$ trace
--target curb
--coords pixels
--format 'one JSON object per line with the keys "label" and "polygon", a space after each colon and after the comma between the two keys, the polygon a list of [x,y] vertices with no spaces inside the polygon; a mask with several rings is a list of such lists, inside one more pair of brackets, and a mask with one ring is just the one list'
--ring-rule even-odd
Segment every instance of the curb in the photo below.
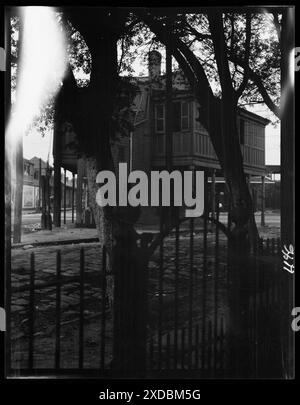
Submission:
{"label": "curb", "polygon": [[68,240],[54,241],[34,242],[12,244],[11,248],[14,249],[24,248],[26,246],[30,246],[34,247],[41,246],[49,246],[54,245],[52,246],[59,245],[75,244],[84,243],[90,243],[99,242],[99,238],[97,237],[95,238],[90,238],[80,239]]}

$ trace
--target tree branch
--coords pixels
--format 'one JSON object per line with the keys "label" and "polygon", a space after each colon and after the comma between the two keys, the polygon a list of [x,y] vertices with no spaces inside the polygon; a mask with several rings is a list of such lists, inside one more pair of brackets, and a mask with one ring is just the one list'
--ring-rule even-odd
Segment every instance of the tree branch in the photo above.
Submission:
{"label": "tree branch", "polygon": [[208,12],[208,17],[210,29],[212,37],[215,54],[218,70],[222,91],[224,98],[232,99],[234,93],[227,55],[227,49],[225,41],[224,32],[222,13],[218,11],[213,10]]}
{"label": "tree branch", "polygon": [[[280,119],[281,119],[281,111],[272,100],[268,93],[262,80],[260,76],[249,67],[248,68],[249,79],[252,80],[258,89],[265,103],[272,112]],[[239,65],[244,69],[246,69],[246,67],[243,60],[242,60],[238,58],[233,55],[229,55],[229,60]]]}
{"label": "tree branch", "polygon": [[234,47],[234,36],[235,32],[234,23],[234,14],[232,14],[230,18],[231,24],[231,32],[230,45],[231,53],[233,53]]}
{"label": "tree branch", "polygon": [[187,27],[189,32],[195,36],[198,40],[208,39],[212,39],[211,35],[207,34],[200,33],[199,31],[198,31],[187,22],[185,22],[186,26]]}
{"label": "tree branch", "polygon": [[124,38],[122,38],[121,41],[121,54],[120,59],[118,64],[118,68],[117,70],[119,75],[121,70],[124,57],[125,50],[124,52],[125,45],[124,42]]}

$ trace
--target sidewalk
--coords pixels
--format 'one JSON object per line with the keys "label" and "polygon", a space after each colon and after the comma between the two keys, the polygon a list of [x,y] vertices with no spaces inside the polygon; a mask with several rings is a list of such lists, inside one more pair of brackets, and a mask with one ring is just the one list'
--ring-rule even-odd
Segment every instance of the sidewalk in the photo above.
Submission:
{"label": "sidewalk", "polygon": [[[93,228],[81,228],[75,227],[75,224],[68,224],[67,226],[63,226],[60,228],[53,227],[52,231],[48,230],[40,230],[27,233],[22,233],[21,239],[21,243],[13,243],[11,247],[15,249],[20,248],[27,248],[35,246],[56,245],[84,243],[89,243],[98,242],[97,230]],[[155,233],[159,232],[159,225],[153,225],[137,224],[136,229],[138,233],[146,232]],[[195,226],[195,231],[203,230],[203,226]],[[182,229],[188,229],[187,224],[183,224]]]}
{"label": "sidewalk", "polygon": [[13,244],[12,245],[13,248],[18,248],[30,245],[62,244],[76,243],[91,242],[98,242],[97,230],[92,228],[76,228],[73,224],[66,227],[57,228],[53,227],[52,231],[48,230],[40,230],[35,232],[22,234],[21,243]]}
{"label": "sidewalk", "polygon": [[[21,243],[16,244],[12,244],[12,248],[25,248],[30,246],[45,245],[55,245],[83,243],[90,243],[98,241],[97,230],[93,228],[81,228],[75,227],[75,224],[69,223],[59,228],[53,227],[52,231],[48,230],[41,230],[22,234]],[[268,237],[275,237],[279,236],[280,220],[280,216],[276,213],[267,212],[266,215],[266,227],[260,227],[260,214],[258,213],[255,215],[260,235],[265,238]],[[149,225],[138,223],[136,229],[139,233],[144,232],[155,232],[153,233],[159,232],[158,225]],[[220,221],[226,224],[227,222],[227,213],[220,213]],[[195,222],[195,231],[202,230],[203,226],[200,221],[199,223]],[[182,229],[187,228],[187,223],[182,225]]]}

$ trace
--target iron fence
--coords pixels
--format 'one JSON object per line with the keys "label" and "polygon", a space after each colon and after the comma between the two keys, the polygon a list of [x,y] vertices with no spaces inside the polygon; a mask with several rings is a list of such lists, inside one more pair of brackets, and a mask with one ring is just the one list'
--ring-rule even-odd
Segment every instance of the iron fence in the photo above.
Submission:
{"label": "iron fence", "polygon": [[[165,376],[170,377],[181,376],[203,378],[221,378],[230,376],[231,361],[230,346],[230,325],[231,313],[229,293],[228,239],[218,227],[218,210],[215,222],[210,222],[207,217],[199,219],[188,219],[162,239],[158,248],[149,262],[147,273],[147,310],[145,314],[147,325],[146,366],[145,377]],[[59,249],[56,253],[55,271],[46,282],[40,283],[35,264],[35,252],[30,253],[30,270],[27,281],[20,286],[12,284],[11,301],[17,296],[26,301],[28,324],[24,334],[16,337],[13,332],[18,322],[12,306],[10,322],[15,321],[10,340],[6,343],[10,346],[12,355],[8,367],[9,375],[42,375],[113,376],[112,363],[113,343],[113,317],[107,301],[106,269],[107,253],[105,246],[101,248],[102,256],[99,274],[91,281],[86,269],[85,248],[80,249],[79,271],[74,268],[73,274],[67,276],[62,265],[62,254]],[[251,354],[247,365],[251,376],[258,377],[267,374],[276,359],[276,367],[281,367],[282,343],[280,290],[282,281],[280,267],[280,241],[276,239],[261,240],[250,254],[248,266],[250,276],[247,282],[248,293],[243,292],[247,310],[247,342],[246,349]],[[40,314],[42,297],[49,295],[52,294],[52,328],[46,340]],[[91,285],[98,289],[91,304],[96,308],[95,314],[87,315],[88,292]],[[66,325],[72,325],[72,350],[70,355],[71,344],[63,344],[63,330]],[[70,305],[64,298],[63,288],[70,285],[77,294]],[[65,323],[63,319],[67,306],[72,307],[73,318]],[[88,327],[91,323],[95,336],[92,348],[89,342],[91,332]],[[21,355],[21,359],[15,356],[16,351]]]}

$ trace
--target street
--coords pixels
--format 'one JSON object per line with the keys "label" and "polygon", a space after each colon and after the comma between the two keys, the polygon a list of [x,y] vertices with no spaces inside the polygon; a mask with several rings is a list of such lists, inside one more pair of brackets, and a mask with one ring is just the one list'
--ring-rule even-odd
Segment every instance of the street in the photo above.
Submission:
{"label": "street", "polygon": [[[35,213],[23,211],[22,216],[22,225],[33,225],[41,222],[41,213]],[[272,211],[265,211],[265,221],[266,225],[271,226],[275,226],[280,227],[280,213]],[[66,215],[66,219],[67,225],[72,223],[72,214],[71,210],[67,210]],[[227,212],[220,212],[220,219],[222,223],[227,223]],[[260,226],[261,218],[261,213],[256,211],[255,216],[257,225]],[[64,215],[63,210],[61,216],[62,226],[63,222]],[[74,217],[76,218],[76,213],[74,213]]]}
{"label": "street", "polygon": [[[35,213],[23,211],[22,216],[22,225],[33,225],[41,222],[41,213]],[[72,223],[72,212],[71,210],[67,210],[66,214],[66,218],[67,224],[70,223]],[[62,224],[63,224],[64,214],[62,210],[61,219]],[[74,212],[74,219],[75,221],[75,216],[76,214]],[[53,218],[53,213],[52,215],[52,220]],[[13,222],[13,217],[12,220]]]}

